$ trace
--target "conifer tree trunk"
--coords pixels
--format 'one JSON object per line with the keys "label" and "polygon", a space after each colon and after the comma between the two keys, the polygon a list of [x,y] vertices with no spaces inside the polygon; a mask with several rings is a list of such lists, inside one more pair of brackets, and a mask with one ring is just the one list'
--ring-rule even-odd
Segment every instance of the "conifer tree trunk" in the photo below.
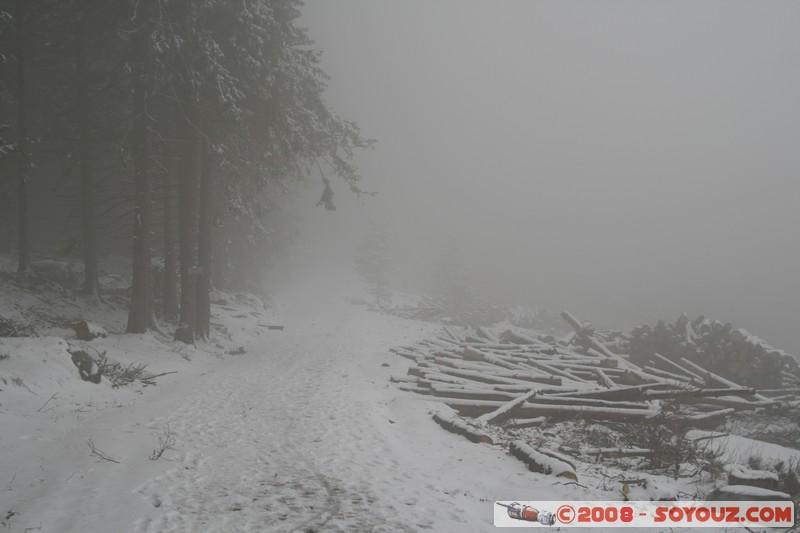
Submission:
{"label": "conifer tree trunk", "polygon": [[26,17],[25,6],[26,0],[15,0],[15,19],[17,67],[16,71],[17,137],[17,159],[18,165],[17,188],[18,210],[18,273],[28,272],[30,265],[30,247],[28,221],[28,177],[29,157],[27,143],[26,83]]}
{"label": "conifer tree trunk", "polygon": [[148,45],[149,31],[149,16],[152,0],[140,0],[138,21],[139,26],[133,36],[132,45],[134,68],[134,125],[132,130],[135,192],[133,265],[133,275],[127,333],[142,333],[149,327],[151,319],[152,299],[150,278],[151,268],[150,237],[151,193],[148,172],[148,122],[146,106],[150,72],[150,65]]}
{"label": "conifer tree trunk", "polygon": [[201,270],[198,276],[196,303],[197,334],[204,339],[208,337],[210,326],[210,297],[212,266],[212,250],[211,245],[213,198],[212,194],[213,186],[213,173],[211,156],[205,134],[202,141],[200,183],[200,199],[198,245],[198,257]]}
{"label": "conifer tree trunk", "polygon": [[90,142],[89,137],[89,116],[90,110],[88,88],[88,75],[86,61],[85,26],[82,13],[75,24],[75,45],[77,101],[77,115],[79,142],[78,151],[80,170],[80,201],[82,232],[82,246],[84,258],[84,283],[83,292],[90,295],[97,296],[98,274],[96,240],[94,222],[94,188],[92,163],[89,151]]}
{"label": "conifer tree trunk", "polygon": [[186,343],[194,342],[196,322],[195,315],[196,274],[197,214],[198,161],[199,155],[197,130],[192,120],[191,92],[185,83],[179,82],[181,89],[178,93],[179,102],[176,108],[179,133],[178,181],[179,201],[179,250],[181,295],[180,296],[180,319],[181,325],[175,338]]}
{"label": "conifer tree trunk", "polygon": [[166,319],[171,320],[177,317],[178,310],[177,287],[177,268],[176,245],[173,228],[174,220],[173,208],[174,186],[174,146],[167,144],[165,148],[165,169],[162,175],[163,229],[164,259],[163,294],[163,314]]}

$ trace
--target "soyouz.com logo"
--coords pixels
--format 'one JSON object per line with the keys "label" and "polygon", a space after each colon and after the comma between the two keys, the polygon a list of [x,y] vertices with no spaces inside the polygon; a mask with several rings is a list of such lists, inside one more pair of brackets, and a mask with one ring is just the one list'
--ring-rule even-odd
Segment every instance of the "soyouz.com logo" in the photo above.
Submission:
{"label": "soyouz.com logo", "polygon": [[731,502],[659,501],[631,501],[627,502],[597,501],[496,501],[494,507],[494,526],[499,527],[664,527],[759,527],[788,528],[795,525],[796,503],[789,501],[735,501]]}

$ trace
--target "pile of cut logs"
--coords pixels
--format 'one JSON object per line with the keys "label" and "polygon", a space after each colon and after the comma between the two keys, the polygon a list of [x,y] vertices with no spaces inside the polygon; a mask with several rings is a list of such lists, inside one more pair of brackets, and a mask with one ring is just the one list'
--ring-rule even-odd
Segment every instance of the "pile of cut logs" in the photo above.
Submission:
{"label": "pile of cut logs", "polygon": [[631,332],[628,351],[634,361],[641,362],[652,359],[657,354],[674,361],[685,358],[719,375],[747,386],[763,388],[779,388],[788,380],[799,385],[797,360],[786,352],[774,348],[759,338],[742,329],[735,328],[732,324],[708,320],[701,315],[692,322],[684,314],[673,324],[666,324],[660,320],[654,327],[640,326]]}
{"label": "pile of cut logs", "polygon": [[[458,413],[437,413],[434,418],[444,428],[478,442],[492,442],[487,425],[520,428],[540,425],[548,419],[583,417],[591,420],[667,424],[673,428],[714,426],[736,411],[778,407],[782,400],[797,399],[800,389],[786,388],[790,381],[769,389],[757,390],[729,379],[685,357],[669,358],[655,352],[644,365],[635,364],[630,356],[613,352],[588,323],[581,323],[567,311],[561,315],[575,330],[563,339],[530,335],[509,329],[498,335],[481,326],[470,333],[444,328],[444,334],[412,346],[396,348],[392,351],[412,362],[406,375],[391,377],[402,389],[428,396],[447,405]],[[509,449],[515,456],[528,456],[527,464],[546,464],[542,468],[574,475],[565,458],[548,455],[547,461],[523,442],[509,442]],[[601,450],[597,453],[624,454],[627,450]]]}

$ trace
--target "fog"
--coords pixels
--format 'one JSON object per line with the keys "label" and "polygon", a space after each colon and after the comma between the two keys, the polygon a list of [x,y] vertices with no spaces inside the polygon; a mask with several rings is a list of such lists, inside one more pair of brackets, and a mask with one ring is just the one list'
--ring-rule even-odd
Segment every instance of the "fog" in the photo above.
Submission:
{"label": "fog", "polygon": [[357,155],[365,189],[377,191],[376,197],[356,201],[342,184],[333,184],[339,209],[333,213],[313,208],[322,186],[310,188],[299,202],[308,207],[300,234],[300,243],[327,242],[331,248],[351,249],[371,219],[385,222],[392,230],[399,286],[425,284],[438,249],[450,238],[459,239],[483,291],[500,301],[533,303],[571,311],[602,326],[622,328],[663,318],[673,321],[681,312],[718,318],[746,328],[776,346],[800,354],[800,341],[795,334],[800,308],[798,227],[800,91],[800,5],[796,2],[682,1],[676,2],[470,1],[308,0],[301,21],[324,52],[322,66],[331,76],[327,100],[344,116],[358,122],[366,136],[378,139],[375,149]]}

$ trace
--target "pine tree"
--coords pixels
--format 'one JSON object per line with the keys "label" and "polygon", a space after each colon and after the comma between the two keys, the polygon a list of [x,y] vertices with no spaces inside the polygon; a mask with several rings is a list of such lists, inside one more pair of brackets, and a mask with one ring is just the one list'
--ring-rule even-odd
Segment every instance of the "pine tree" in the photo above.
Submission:
{"label": "pine tree", "polygon": [[151,31],[155,0],[140,0],[137,10],[136,28],[132,37],[131,50],[131,59],[134,66],[134,80],[133,101],[134,120],[132,136],[132,148],[134,164],[134,177],[136,192],[134,219],[133,275],[127,333],[142,333],[150,326],[152,318],[151,265],[150,233],[151,205],[150,162],[148,99],[152,81],[152,53],[148,39]]}

